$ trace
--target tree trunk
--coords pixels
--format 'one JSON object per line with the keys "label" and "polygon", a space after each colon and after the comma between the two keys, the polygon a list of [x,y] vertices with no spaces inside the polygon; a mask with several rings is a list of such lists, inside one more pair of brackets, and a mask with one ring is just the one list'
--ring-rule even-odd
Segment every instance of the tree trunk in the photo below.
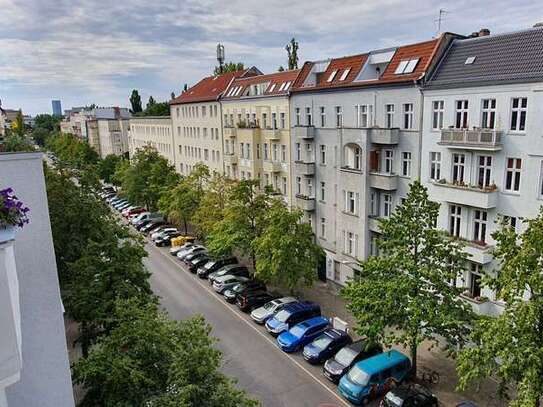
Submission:
{"label": "tree trunk", "polygon": [[184,219],[184,230],[186,232],[184,232],[186,236],[188,234],[187,229],[187,221],[188,220]]}
{"label": "tree trunk", "polygon": [[412,342],[410,348],[411,357],[412,367],[410,374],[411,378],[416,378],[417,374],[417,350],[418,346],[417,345],[416,340],[412,340]]}

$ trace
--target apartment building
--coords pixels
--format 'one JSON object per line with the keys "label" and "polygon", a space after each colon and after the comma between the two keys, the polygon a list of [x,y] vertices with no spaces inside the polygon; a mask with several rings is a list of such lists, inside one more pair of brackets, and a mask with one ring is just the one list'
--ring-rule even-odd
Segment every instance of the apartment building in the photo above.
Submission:
{"label": "apartment building", "polygon": [[454,35],[444,34],[440,38],[420,43],[377,50],[358,55],[305,63],[293,87],[290,102],[293,161],[293,193],[295,205],[304,210],[307,219],[311,224],[318,242],[326,252],[326,278],[342,285],[356,273],[358,261],[377,254],[376,241],[379,235],[378,218],[387,218],[407,194],[411,182],[418,178],[422,127],[421,121],[423,102],[421,88],[427,75],[434,67],[438,57],[449,44]]}
{"label": "apartment building", "polygon": [[172,127],[172,122],[169,116],[148,116],[144,117],[134,117],[130,119],[128,138],[129,156],[132,157],[137,150],[147,146],[151,146],[156,149],[159,154],[168,160],[171,165],[175,165],[175,151]]}
{"label": "apartment building", "polygon": [[466,288],[465,296],[477,312],[494,315],[500,313],[503,307],[496,293],[481,284],[481,276],[497,269],[498,265],[491,253],[495,242],[490,235],[500,226],[496,222],[501,218],[520,232],[524,226],[521,219],[536,217],[543,201],[543,75],[541,54],[543,56],[543,27],[493,36],[484,31],[474,38],[454,40],[424,90],[424,110],[421,167],[421,180],[428,188],[431,199],[440,203],[439,226],[454,236],[464,240],[470,259],[463,276],[456,283]]}
{"label": "apartment building", "polygon": [[0,407],[73,407],[74,403],[58,278],[49,217],[41,153],[0,153],[0,189],[11,187],[29,209],[30,223],[17,230],[14,241],[3,233],[0,237]]}
{"label": "apartment building", "polygon": [[238,78],[232,82],[222,99],[225,173],[232,178],[243,179],[259,179],[263,185],[272,186],[275,191],[283,196],[286,202],[291,203],[291,156],[289,96],[290,90],[300,71],[292,70],[272,74]]}
{"label": "apartment building", "polygon": [[104,158],[109,155],[123,155],[128,154],[129,150],[128,143],[128,137],[129,119],[116,118],[114,119],[107,119],[99,118],[101,119],[96,119],[98,131],[99,145],[100,147],[98,152],[101,158]]}
{"label": "apartment building", "polygon": [[222,118],[220,99],[230,84],[235,78],[249,76],[262,73],[254,67],[243,71],[231,72],[215,76],[211,76],[204,78],[195,85],[170,102],[171,115],[176,161],[176,170],[182,174],[189,174],[196,163],[202,163],[208,166],[211,172],[224,173],[223,157]]}

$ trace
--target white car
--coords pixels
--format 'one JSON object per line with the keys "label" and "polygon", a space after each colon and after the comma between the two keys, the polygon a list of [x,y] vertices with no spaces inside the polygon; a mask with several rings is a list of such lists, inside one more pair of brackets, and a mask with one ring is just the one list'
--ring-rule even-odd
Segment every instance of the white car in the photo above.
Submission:
{"label": "white car", "polygon": [[172,232],[177,231],[177,228],[173,227],[168,227],[170,228],[165,228],[157,232],[151,234],[150,238],[154,241],[157,238],[163,233],[166,232]]}
{"label": "white car", "polygon": [[278,299],[273,300],[265,304],[261,307],[254,309],[251,313],[251,318],[259,324],[263,324],[266,320],[286,305],[290,303],[298,301],[295,297],[283,297]]}
{"label": "white car", "polygon": [[202,251],[206,250],[204,246],[199,245],[195,245],[183,250],[178,252],[176,256],[180,259],[182,260],[187,256],[195,252]]}
{"label": "white car", "polygon": [[175,246],[171,247],[169,251],[170,253],[171,254],[175,256],[179,252],[183,250],[185,250],[195,245],[191,242],[188,242],[184,244],[179,246]]}

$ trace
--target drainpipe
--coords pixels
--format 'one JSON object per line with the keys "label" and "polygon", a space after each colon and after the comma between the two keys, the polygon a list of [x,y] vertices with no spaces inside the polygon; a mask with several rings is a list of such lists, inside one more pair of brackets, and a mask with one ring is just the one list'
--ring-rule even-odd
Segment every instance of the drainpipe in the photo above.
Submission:
{"label": "drainpipe", "polygon": [[418,153],[419,157],[418,162],[419,163],[417,171],[417,180],[421,183],[421,170],[423,157],[422,156],[422,139],[423,129],[424,107],[424,93],[423,89],[420,85],[416,85],[420,93],[420,108],[419,119],[418,142]]}

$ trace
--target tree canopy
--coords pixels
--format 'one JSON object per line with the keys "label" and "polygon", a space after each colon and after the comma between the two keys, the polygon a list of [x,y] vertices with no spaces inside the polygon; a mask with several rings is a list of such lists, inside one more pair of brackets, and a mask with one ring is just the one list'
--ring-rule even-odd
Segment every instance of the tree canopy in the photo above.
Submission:
{"label": "tree canopy", "polygon": [[214,70],[213,75],[217,76],[225,73],[232,72],[240,71],[245,69],[244,64],[245,63],[239,62],[228,62],[223,65],[222,70],[222,72],[220,66],[216,66]]}
{"label": "tree canopy", "polygon": [[131,106],[131,110],[130,108],[131,113],[136,114],[140,112],[142,112],[142,102],[141,97],[139,94],[138,90],[134,89],[131,94],[131,95],[129,99]]}

